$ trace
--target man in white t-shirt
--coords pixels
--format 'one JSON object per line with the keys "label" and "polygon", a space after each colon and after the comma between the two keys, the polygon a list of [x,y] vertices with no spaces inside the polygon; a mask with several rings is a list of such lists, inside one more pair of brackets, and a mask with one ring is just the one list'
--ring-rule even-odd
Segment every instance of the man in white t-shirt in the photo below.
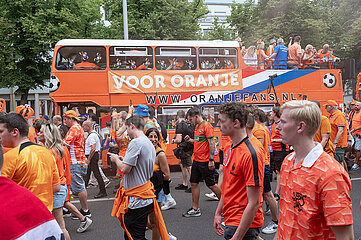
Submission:
{"label": "man in white t-shirt", "polygon": [[98,164],[100,153],[101,148],[100,139],[96,131],[92,129],[92,122],[88,120],[84,122],[83,122],[82,126],[84,130],[84,131],[88,133],[88,137],[85,141],[85,154],[87,159],[86,162],[88,166],[87,173],[85,180],[86,185],[87,185],[90,177],[91,172],[93,172],[96,179],[97,179],[99,187],[99,193],[93,198],[99,198],[106,197],[107,195],[104,182],[103,179],[100,174]]}

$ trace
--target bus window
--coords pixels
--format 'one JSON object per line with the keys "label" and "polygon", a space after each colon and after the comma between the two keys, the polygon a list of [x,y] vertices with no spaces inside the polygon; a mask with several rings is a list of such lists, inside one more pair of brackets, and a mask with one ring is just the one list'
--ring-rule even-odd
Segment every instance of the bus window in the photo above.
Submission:
{"label": "bus window", "polygon": [[59,70],[105,70],[106,66],[106,51],[104,47],[82,46],[77,47],[75,46],[66,46],[60,48],[57,53],[56,57],[56,69]]}
{"label": "bus window", "polygon": [[155,49],[156,63],[156,69],[161,70],[195,70],[197,66],[196,65],[196,49],[191,47],[158,47]]}
{"label": "bus window", "polygon": [[151,70],[153,67],[153,51],[151,47],[110,47],[109,51],[110,63],[110,69],[115,70]]}
{"label": "bus window", "polygon": [[204,70],[225,69],[231,69],[238,68],[237,57],[237,49],[235,48],[199,48],[199,63],[200,69]]}

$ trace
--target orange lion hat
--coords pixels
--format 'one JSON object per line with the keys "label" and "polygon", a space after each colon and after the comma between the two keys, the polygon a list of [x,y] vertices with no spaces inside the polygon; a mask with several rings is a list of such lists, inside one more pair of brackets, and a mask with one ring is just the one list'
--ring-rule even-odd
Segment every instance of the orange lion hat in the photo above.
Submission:
{"label": "orange lion hat", "polygon": [[34,114],[34,110],[28,105],[26,103],[25,105],[21,105],[15,108],[15,112],[21,115],[27,120]]}
{"label": "orange lion hat", "polygon": [[4,108],[5,110],[5,100],[4,99],[0,99],[0,112],[5,112]]}

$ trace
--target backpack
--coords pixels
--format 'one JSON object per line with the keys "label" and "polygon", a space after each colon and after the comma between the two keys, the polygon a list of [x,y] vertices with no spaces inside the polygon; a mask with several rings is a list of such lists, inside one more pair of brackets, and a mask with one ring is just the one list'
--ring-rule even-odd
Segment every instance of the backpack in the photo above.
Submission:
{"label": "backpack", "polygon": [[158,120],[157,121],[158,123],[160,128],[161,134],[165,142],[166,141],[167,143],[168,133],[167,135],[167,130],[166,126],[162,121]]}
{"label": "backpack", "polygon": [[184,138],[187,134],[190,138],[194,139],[194,132],[195,128],[194,125],[186,121],[183,121],[179,124],[182,124],[182,129],[185,134],[182,136],[182,142],[178,145],[181,147],[186,151],[193,151],[193,144],[189,143],[184,140]]}

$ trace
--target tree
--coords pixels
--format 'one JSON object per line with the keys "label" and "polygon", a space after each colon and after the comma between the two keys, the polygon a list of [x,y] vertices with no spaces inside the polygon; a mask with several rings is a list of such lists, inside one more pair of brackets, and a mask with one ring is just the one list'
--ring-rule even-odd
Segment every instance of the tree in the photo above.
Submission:
{"label": "tree", "polygon": [[29,90],[44,84],[43,81],[49,78],[51,59],[52,61],[52,49],[57,41],[64,38],[76,38],[91,37],[93,33],[92,29],[96,27],[101,18],[98,9],[100,5],[100,0],[85,0],[81,2],[77,1],[63,0],[45,0],[41,1],[31,0],[14,0],[10,2],[4,0],[0,0],[0,11],[2,15],[0,19],[0,28],[1,40],[0,55],[1,79],[0,83],[1,87],[9,87],[18,86],[17,94],[21,94],[21,104],[26,103]]}
{"label": "tree", "polygon": [[235,4],[231,6],[231,14],[227,19],[227,21],[234,30],[234,34],[237,35],[242,38],[242,39],[246,44],[251,43],[254,38],[254,34],[253,32],[256,20],[255,18],[257,15],[255,11],[256,11],[256,1],[254,0],[246,0],[245,3],[241,4]]}
{"label": "tree", "polygon": [[215,18],[214,20],[212,29],[204,36],[201,38],[204,40],[222,40],[226,41],[229,40],[233,40],[235,39],[235,35],[234,31],[230,28],[228,24],[226,24],[218,22],[218,18]]}
{"label": "tree", "polygon": [[[186,0],[127,0],[129,39],[149,39],[178,40],[197,39],[199,28],[198,20],[208,13],[208,9],[203,4],[203,0],[196,0],[190,3]],[[115,0],[105,0],[105,8],[110,11],[110,21],[113,26],[109,30],[112,38],[123,38],[122,5],[121,1]]]}

